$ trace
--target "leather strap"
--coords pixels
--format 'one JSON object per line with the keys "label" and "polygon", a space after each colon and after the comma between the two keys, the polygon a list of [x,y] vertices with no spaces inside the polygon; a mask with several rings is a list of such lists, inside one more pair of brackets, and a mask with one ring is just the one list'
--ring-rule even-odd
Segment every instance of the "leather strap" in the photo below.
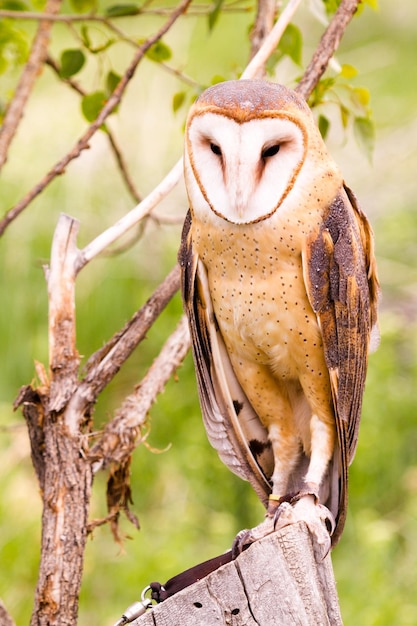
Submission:
{"label": "leather strap", "polygon": [[[151,596],[153,600],[159,603],[174,595],[178,592],[200,580],[217,569],[233,560],[232,549],[225,553],[197,565],[177,575],[170,579],[163,585],[158,582],[153,582],[149,585],[152,591]],[[244,546],[244,549],[250,546]]]}

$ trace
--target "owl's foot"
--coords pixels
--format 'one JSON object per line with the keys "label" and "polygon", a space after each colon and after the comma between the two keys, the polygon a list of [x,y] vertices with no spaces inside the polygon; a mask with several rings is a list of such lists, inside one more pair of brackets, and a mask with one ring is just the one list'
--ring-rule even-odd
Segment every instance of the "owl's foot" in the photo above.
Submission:
{"label": "owl's foot", "polygon": [[315,494],[308,493],[306,494],[298,494],[292,499],[291,503],[287,502],[283,502],[277,509],[274,520],[275,526],[275,530],[279,530],[284,527],[301,521],[305,522],[314,539],[313,545],[316,558],[317,561],[323,561],[331,549],[331,539],[335,526],[335,521],[333,516],[329,510],[323,505],[319,504]]}
{"label": "owl's foot", "polygon": [[317,562],[323,560],[329,552],[331,547],[331,536],[335,527],[335,521],[330,511],[324,506],[319,504],[317,495],[308,491],[292,496],[277,504],[269,507],[265,520],[254,528],[240,531],[234,541],[232,548],[233,559],[243,551],[244,547],[260,539],[289,525],[304,521],[308,527],[315,540],[313,544]]}
{"label": "owl's foot", "polygon": [[274,517],[270,517],[267,515],[264,521],[254,528],[241,530],[236,536],[232,546],[232,555],[234,559],[243,551],[245,547],[274,532],[275,532],[275,521]]}

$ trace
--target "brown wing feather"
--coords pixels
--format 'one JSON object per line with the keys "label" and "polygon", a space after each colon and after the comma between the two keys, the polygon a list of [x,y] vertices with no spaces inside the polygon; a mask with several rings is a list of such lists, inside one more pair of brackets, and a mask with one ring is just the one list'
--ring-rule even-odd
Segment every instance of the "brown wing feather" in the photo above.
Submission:
{"label": "brown wing feather", "polygon": [[182,271],[182,290],[185,308],[189,320],[199,395],[203,418],[209,441],[217,451],[222,461],[237,475],[250,482],[261,501],[266,505],[271,488],[269,479],[273,470],[273,460],[267,433],[244,393],[234,373],[222,338],[217,326],[212,307],[205,268],[193,250],[191,236],[191,217],[189,213],[185,221],[179,258]]}
{"label": "brown wing feather", "polygon": [[364,214],[359,208],[352,192],[347,189],[338,195],[324,216],[320,229],[309,239],[304,255],[304,273],[307,291],[312,306],[317,315],[322,333],[326,360],[330,376],[339,446],[340,467],[334,466],[339,475],[339,516],[336,534],[340,536],[346,514],[348,467],[352,461],[356,449],[372,327],[376,325],[378,286],[371,228]]}

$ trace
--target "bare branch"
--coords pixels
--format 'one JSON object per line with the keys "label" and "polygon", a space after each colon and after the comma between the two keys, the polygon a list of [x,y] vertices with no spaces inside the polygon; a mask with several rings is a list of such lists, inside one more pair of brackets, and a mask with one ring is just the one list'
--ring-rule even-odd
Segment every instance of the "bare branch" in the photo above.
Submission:
{"label": "bare branch", "polygon": [[[129,174],[128,169],[121,151],[112,132],[106,124],[102,125],[108,138],[122,177],[133,199],[137,202],[141,202],[141,196],[137,191]],[[80,86],[76,81],[70,78],[62,79],[60,76],[60,68],[57,62],[49,55],[48,55],[44,63],[49,66],[60,78],[61,81],[69,86],[81,96],[85,96],[86,92]]]}
{"label": "bare branch", "polygon": [[127,396],[112,421],[108,423],[100,440],[92,449],[89,456],[94,462],[94,472],[104,468],[111,462],[124,463],[136,446],[149,411],[154,403],[158,394],[162,392],[167,382],[175,372],[184,359],[190,347],[190,338],[187,319],[183,316],[174,331],[167,340],[145,376],[139,385],[131,395]]}
{"label": "bare branch", "polygon": [[82,151],[88,148],[90,139],[105,121],[119,103],[122,96],[126,88],[133,76],[139,63],[145,55],[146,51],[168,31],[179,17],[185,12],[191,0],[182,0],[176,9],[169,17],[163,26],[138,49],[135,54],[133,60],[96,119],[89,127],[76,144],[48,173],[23,199],[7,212],[0,222],[0,235],[2,235],[7,227],[28,205],[34,198],[46,188],[55,177],[64,173],[65,169],[71,161],[78,157]]}
{"label": "bare branch", "polygon": [[74,392],[78,383],[78,371],[80,358],[76,349],[75,328],[75,261],[77,254],[76,241],[79,225],[78,221],[65,215],[61,215],[54,236],[52,247],[50,268],[47,273],[49,302],[49,365],[51,378],[49,407],[50,411],[60,412]]}
{"label": "bare branch", "polygon": [[316,50],[302,78],[297,86],[296,91],[306,99],[308,98],[324,73],[328,65],[331,58],[338,47],[341,39],[361,0],[342,0],[340,5],[328,27],[324,33]]}
{"label": "bare branch", "polygon": [[49,66],[55,73],[59,77],[62,82],[68,85],[81,96],[84,96],[86,93],[74,79],[70,78],[62,78],[60,75],[60,68],[55,60],[48,54],[45,60],[45,65]]}
{"label": "bare branch", "polygon": [[[250,36],[251,44],[250,58],[252,59],[257,53],[266,37],[272,29],[277,9],[277,6],[275,0],[258,0],[257,9],[257,13],[254,26]],[[265,74],[265,66],[263,66],[257,71],[256,76],[261,79]]]}
{"label": "bare branch", "polygon": [[130,175],[122,152],[117,143],[115,138],[113,134],[106,123],[104,132],[107,134],[111,147],[120,171],[121,175],[130,194],[134,201],[138,203],[142,200],[141,196],[137,190]]}
{"label": "bare branch", "polygon": [[119,332],[102,348],[90,357],[85,367],[85,376],[67,405],[66,420],[70,432],[76,431],[80,421],[95,402],[99,394],[114,377],[139,343],[140,343],[156,319],[179,288],[180,270],[177,264],[155,291],[145,304]]}
{"label": "bare branch", "polygon": [[295,13],[301,3],[301,0],[289,0],[289,1],[282,13],[269,34],[265,39],[258,51],[247,66],[241,76],[241,79],[247,79],[256,77],[258,73],[264,66],[267,60],[275,50],[282,36]]}
{"label": "bare branch", "polygon": [[174,166],[161,182],[154,188],[150,194],[146,197],[133,209],[119,220],[111,227],[102,233],[82,250],[79,252],[79,256],[77,264],[77,271],[79,271],[90,261],[99,254],[109,245],[115,241],[147,215],[177,185],[182,175],[183,165],[182,157]]}
{"label": "bare branch", "polygon": [[[38,29],[33,42],[29,58],[25,66],[21,76],[13,98],[8,107],[0,132],[0,171],[7,159],[8,151],[23,114],[25,106],[46,56],[50,33],[52,26],[52,22],[45,19],[40,22]],[[62,0],[48,0],[45,10],[45,17],[55,15],[59,10]]]}
{"label": "bare branch", "polygon": [[[115,15],[110,18],[102,15],[92,14],[71,14],[51,15],[46,12],[24,11],[18,11],[6,9],[0,9],[0,18],[33,21],[44,21],[65,23],[68,24],[80,22],[98,22],[106,24],[108,27],[113,28],[112,20],[126,19],[126,15]],[[149,15],[163,16],[170,15],[175,11],[172,7],[146,8],[142,7],[136,16]],[[211,4],[202,5],[197,5],[192,9],[186,12],[186,16],[200,16],[208,13],[214,9]],[[252,6],[248,5],[247,7],[231,6],[222,6],[222,12],[227,13],[248,13],[252,11]]]}

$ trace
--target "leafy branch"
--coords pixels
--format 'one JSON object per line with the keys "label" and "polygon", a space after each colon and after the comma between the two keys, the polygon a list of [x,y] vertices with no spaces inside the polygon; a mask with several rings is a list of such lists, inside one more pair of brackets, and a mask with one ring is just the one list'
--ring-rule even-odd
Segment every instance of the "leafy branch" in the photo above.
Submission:
{"label": "leafy branch", "polygon": [[2,235],[7,227],[30,203],[35,198],[50,184],[55,177],[62,174],[70,162],[79,156],[81,152],[89,147],[89,141],[109,116],[119,104],[124,92],[135,73],[137,67],[144,57],[146,52],[169,30],[178,18],[185,12],[191,1],[192,0],[183,0],[173,12],[165,23],[154,35],[149,38],[140,46],[135,54],[131,63],[123,76],[93,122],[72,148],[44,177],[41,181],[26,194],[24,198],[8,211],[0,221],[0,235]]}

